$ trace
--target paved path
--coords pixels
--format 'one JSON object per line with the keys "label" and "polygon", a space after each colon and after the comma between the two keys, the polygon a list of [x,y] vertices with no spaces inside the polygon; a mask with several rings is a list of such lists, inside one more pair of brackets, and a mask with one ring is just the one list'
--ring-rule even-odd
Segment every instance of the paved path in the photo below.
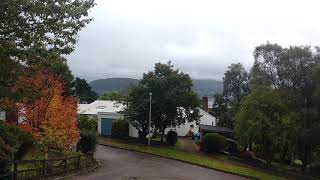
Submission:
{"label": "paved path", "polygon": [[104,146],[98,146],[95,156],[103,165],[95,171],[89,174],[77,176],[70,179],[90,180],[88,179],[97,180],[229,180],[244,179],[244,178],[229,174],[193,165],[186,163],[156,156],[113,148]]}
{"label": "paved path", "polygon": [[196,146],[191,138],[179,138],[179,141],[182,141],[183,145],[183,146],[182,150],[193,153],[198,153],[198,151],[196,147]]}

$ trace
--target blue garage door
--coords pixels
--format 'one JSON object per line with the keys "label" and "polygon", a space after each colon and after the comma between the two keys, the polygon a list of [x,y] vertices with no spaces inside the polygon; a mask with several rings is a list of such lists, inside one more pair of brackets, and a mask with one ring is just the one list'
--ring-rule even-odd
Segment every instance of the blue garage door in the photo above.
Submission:
{"label": "blue garage door", "polygon": [[111,135],[112,123],[112,119],[108,118],[101,118],[101,135],[103,135],[107,136]]}

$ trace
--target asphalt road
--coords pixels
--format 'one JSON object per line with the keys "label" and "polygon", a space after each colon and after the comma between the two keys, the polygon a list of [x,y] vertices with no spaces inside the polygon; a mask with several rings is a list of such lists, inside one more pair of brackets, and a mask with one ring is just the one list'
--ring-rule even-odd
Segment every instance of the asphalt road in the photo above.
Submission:
{"label": "asphalt road", "polygon": [[245,178],[197,166],[186,163],[156,156],[113,148],[105,146],[98,146],[96,151],[95,156],[102,164],[102,166],[93,172],[89,173],[89,174],[72,177],[71,179],[90,180],[160,180],[232,180],[245,179]]}

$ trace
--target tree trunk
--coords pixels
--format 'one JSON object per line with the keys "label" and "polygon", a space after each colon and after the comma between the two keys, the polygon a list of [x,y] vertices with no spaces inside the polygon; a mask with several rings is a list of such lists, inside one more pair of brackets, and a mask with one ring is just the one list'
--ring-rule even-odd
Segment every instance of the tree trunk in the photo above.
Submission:
{"label": "tree trunk", "polygon": [[252,142],[250,140],[249,145],[249,151],[252,152],[253,151]]}
{"label": "tree trunk", "polygon": [[285,162],[287,153],[288,151],[288,147],[289,145],[287,141],[284,145],[283,152],[282,151],[281,161],[284,162]]}
{"label": "tree trunk", "polygon": [[165,142],[163,140],[165,129],[166,128],[162,128],[161,133],[161,142]]}
{"label": "tree trunk", "polygon": [[303,163],[301,167],[301,170],[304,172],[306,169],[308,164],[308,160],[310,149],[309,145],[306,145],[304,149],[303,159]]}

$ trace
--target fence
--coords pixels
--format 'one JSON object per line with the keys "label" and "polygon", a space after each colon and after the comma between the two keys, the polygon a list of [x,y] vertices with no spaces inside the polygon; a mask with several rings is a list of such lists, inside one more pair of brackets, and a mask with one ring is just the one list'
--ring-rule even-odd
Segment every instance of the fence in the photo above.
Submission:
{"label": "fence", "polygon": [[82,155],[77,155],[77,156],[55,159],[31,160],[23,160],[11,162],[9,162],[9,166],[11,166],[11,171],[3,175],[0,174],[0,179],[9,179],[13,180],[24,179],[28,179],[38,177],[51,176],[61,174],[70,171],[80,169],[81,165],[81,159]]}

